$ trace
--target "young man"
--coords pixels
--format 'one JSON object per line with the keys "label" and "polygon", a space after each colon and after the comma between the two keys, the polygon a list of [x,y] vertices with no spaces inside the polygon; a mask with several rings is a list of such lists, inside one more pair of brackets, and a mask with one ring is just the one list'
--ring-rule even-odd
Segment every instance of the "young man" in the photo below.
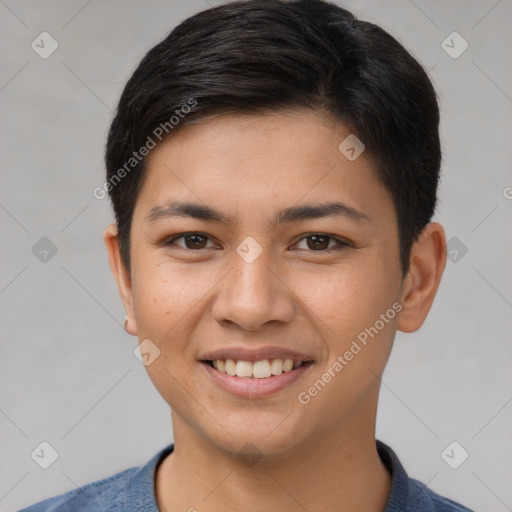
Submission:
{"label": "young man", "polygon": [[139,339],[150,379],[172,410],[174,441],[140,468],[133,468],[30,507],[25,511],[226,511],[458,511],[469,510],[408,477],[392,449],[374,438],[380,380],[397,330],[413,332],[423,324],[432,304],[446,263],[444,228],[430,221],[434,212],[441,157],[436,94],[424,70],[399,43],[379,27],[356,19],[347,11],[321,0],[231,2],[202,12],[184,21],[164,40],[147,53],[124,89],[108,138],[106,154],[107,182],[94,194],[110,194],[117,221],[103,233],[110,262],[127,315],[125,329]]}

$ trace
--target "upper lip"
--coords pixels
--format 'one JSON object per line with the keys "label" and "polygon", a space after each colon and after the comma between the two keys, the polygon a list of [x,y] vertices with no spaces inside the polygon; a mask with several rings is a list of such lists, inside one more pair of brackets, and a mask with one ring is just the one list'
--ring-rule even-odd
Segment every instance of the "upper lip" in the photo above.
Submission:
{"label": "upper lip", "polygon": [[313,361],[313,358],[303,353],[282,347],[272,346],[267,346],[258,348],[238,347],[221,348],[203,354],[199,359],[205,361],[233,359],[239,361],[249,361],[253,362],[268,359],[292,359],[296,361]]}

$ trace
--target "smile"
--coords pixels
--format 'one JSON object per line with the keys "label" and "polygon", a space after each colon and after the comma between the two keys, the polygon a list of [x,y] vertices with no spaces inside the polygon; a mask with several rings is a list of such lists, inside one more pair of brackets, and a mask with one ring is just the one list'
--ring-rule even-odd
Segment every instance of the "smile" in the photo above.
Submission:
{"label": "smile", "polygon": [[290,359],[265,359],[254,361],[227,359],[217,359],[215,360],[204,360],[200,362],[212,383],[231,394],[241,397],[251,399],[262,398],[282,390],[302,377],[314,364],[312,360],[307,361]]}
{"label": "smile", "polygon": [[285,372],[289,372],[298,368],[304,364],[302,360],[284,359],[279,359],[263,359],[255,362],[241,360],[223,359],[208,361],[212,367],[216,369],[220,372],[231,376],[255,378],[258,379],[268,378],[279,375]]}

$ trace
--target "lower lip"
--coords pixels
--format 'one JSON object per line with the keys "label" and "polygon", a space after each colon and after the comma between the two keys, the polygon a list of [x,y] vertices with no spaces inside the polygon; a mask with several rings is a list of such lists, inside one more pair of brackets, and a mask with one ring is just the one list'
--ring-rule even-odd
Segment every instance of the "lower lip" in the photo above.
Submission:
{"label": "lower lip", "polygon": [[301,378],[309,369],[313,364],[311,362],[305,363],[296,369],[266,378],[255,378],[231,376],[215,369],[207,363],[202,361],[201,364],[213,380],[219,384],[221,388],[235,395],[246,398],[257,398],[264,397],[281,390]]}

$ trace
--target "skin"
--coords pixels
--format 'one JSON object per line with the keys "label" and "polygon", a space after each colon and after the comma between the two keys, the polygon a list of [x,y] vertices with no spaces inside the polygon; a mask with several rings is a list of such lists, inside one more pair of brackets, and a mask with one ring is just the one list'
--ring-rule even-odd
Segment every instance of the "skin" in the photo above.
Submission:
{"label": "skin", "polygon": [[[379,181],[366,152],[351,162],[337,148],[351,130],[322,112],[290,111],[252,116],[229,114],[183,128],[149,154],[148,175],[136,203],[131,231],[131,274],[122,262],[114,223],[103,232],[110,262],[128,318],[127,330],[141,341],[149,338],[162,352],[147,368],[150,379],[172,409],[175,450],[159,467],[155,479],[157,502],[163,512],[194,509],[200,512],[228,510],[267,511],[384,510],[392,482],[375,449],[375,424],[380,381],[397,329],[409,333],[421,327],[434,299],[446,262],[444,230],[438,223],[430,223],[413,246],[408,274],[401,275],[397,222],[392,198]],[[251,400],[235,396],[218,387],[197,360],[206,351],[235,345],[288,347],[308,354],[315,361],[306,374],[283,390],[266,397]],[[324,374],[365,328],[372,326],[396,302],[402,308],[306,406],[296,399]],[[234,225],[182,217],[164,218],[149,224],[144,219],[152,208],[171,200],[189,200],[221,210],[235,218]],[[340,201],[366,214],[366,223],[342,215],[273,225],[273,213],[284,207]],[[262,247],[262,254],[249,264],[235,250],[250,235]],[[350,242],[338,250],[325,251],[337,245],[331,237],[319,243],[307,237],[319,232]],[[247,443],[253,444],[259,458],[253,465],[237,453]],[[200,232],[208,238],[174,240],[173,244],[162,247],[161,242],[186,232]]]}

